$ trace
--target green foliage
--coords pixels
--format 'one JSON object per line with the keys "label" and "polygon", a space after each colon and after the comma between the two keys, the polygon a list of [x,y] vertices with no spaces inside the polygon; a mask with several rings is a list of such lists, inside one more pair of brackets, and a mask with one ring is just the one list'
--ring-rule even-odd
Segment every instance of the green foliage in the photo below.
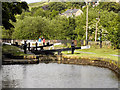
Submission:
{"label": "green foliage", "polygon": [[106,10],[110,12],[111,11],[115,11],[113,12],[118,13],[120,10],[120,4],[115,2],[100,2],[99,6],[97,8],[99,9]]}
{"label": "green foliage", "polygon": [[[41,7],[43,6],[32,8],[30,12],[23,11],[21,15],[16,15],[17,21],[18,22],[14,23],[15,29],[12,29],[8,31],[3,30],[4,34],[3,33],[4,38],[6,35],[12,37],[10,36],[11,34],[14,39],[38,39],[39,36],[43,36],[47,39],[51,39],[70,40],[72,39],[80,41],[81,40],[85,40],[86,34],[86,8],[83,9],[83,14],[79,16],[75,17],[75,16],[67,18],[67,17],[59,15],[60,11],[62,13],[68,9],[69,8],[80,8],[85,5],[85,3],[79,2],[51,2],[47,4],[47,9],[45,10]],[[97,21],[98,23],[98,30],[97,37],[101,36],[100,35],[100,28],[102,31],[102,40],[108,40],[112,42],[112,46],[115,48],[118,48],[119,46],[119,34],[120,26],[119,21],[120,23],[120,18],[118,14],[119,7],[118,3],[114,3],[104,2],[105,3],[101,3],[96,7],[89,6],[88,19],[88,39],[94,41],[96,26]],[[98,16],[100,19],[99,23],[98,21]]]}
{"label": "green foliage", "polygon": [[53,10],[51,13],[50,19],[51,18],[52,18],[59,14],[59,11]]}
{"label": "green foliage", "polygon": [[66,9],[66,4],[61,2],[53,2],[49,3],[49,5],[48,9],[51,11],[55,10],[56,11],[61,11],[65,9]]}
{"label": "green foliage", "polygon": [[120,16],[116,15],[111,22],[110,20],[107,27],[108,28],[107,31],[109,32],[107,36],[108,40],[110,40],[112,43],[112,45],[114,49],[119,48],[120,41],[119,43],[120,37],[120,32],[119,34],[120,30],[120,19],[118,17]]}
{"label": "green foliage", "polygon": [[3,26],[2,31],[2,38],[11,39],[11,36],[13,32],[13,28],[12,27],[9,31],[8,29],[6,30]]}
{"label": "green foliage", "polygon": [[22,9],[27,10],[28,10],[28,7],[26,2],[10,2],[12,3],[8,2],[2,2],[2,23],[5,28],[6,29],[10,29],[11,27],[15,27],[8,21],[11,20],[14,22],[16,22],[15,14],[16,15],[17,14],[21,14],[22,13]]}
{"label": "green foliage", "polygon": [[[16,23],[15,24],[15,31],[13,33],[12,37],[15,39],[39,39],[37,38],[41,35],[44,35],[45,36],[45,33],[48,33],[46,31],[48,28],[47,24],[48,25],[47,19],[46,21],[46,18],[43,18],[40,16],[37,17],[26,17],[22,20],[20,20]],[[46,38],[47,38],[47,36],[45,37]]]}
{"label": "green foliage", "polygon": [[66,32],[68,23],[68,19],[65,17],[56,17],[50,21],[49,28],[52,32],[53,31],[51,34],[50,39],[58,39],[62,40],[66,39]]}
{"label": "green foliage", "polygon": [[68,27],[66,32],[66,36],[71,40],[72,38],[74,41],[75,37],[75,32],[74,34],[76,25],[75,20],[75,19],[70,17],[68,19],[68,24],[69,22]]}
{"label": "green foliage", "polygon": [[86,13],[83,14],[83,15],[76,17],[76,25],[77,25],[75,29],[75,31],[77,35],[76,39],[79,41],[80,40],[85,39],[84,35],[85,37],[85,29],[86,21],[85,23],[86,19],[84,14]]}
{"label": "green foliage", "polygon": [[71,48],[71,43],[67,43],[67,48]]}
{"label": "green foliage", "polygon": [[3,43],[2,48],[2,55],[6,54],[10,54],[14,56],[20,56],[27,55],[23,53],[25,52],[20,51],[20,49],[18,47],[10,45],[4,45]]}
{"label": "green foliage", "polygon": [[86,5],[85,2],[66,2],[66,7],[70,9],[73,8],[82,8],[82,6]]}

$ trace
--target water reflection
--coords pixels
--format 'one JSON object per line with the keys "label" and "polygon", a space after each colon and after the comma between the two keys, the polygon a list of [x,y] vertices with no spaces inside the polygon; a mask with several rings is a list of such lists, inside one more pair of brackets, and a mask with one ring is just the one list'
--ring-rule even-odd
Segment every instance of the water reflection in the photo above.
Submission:
{"label": "water reflection", "polygon": [[116,76],[111,70],[104,68],[95,67],[91,66],[73,65],[62,64],[52,63],[47,64],[41,63],[42,64],[32,65],[8,65],[2,66],[2,79],[3,85],[2,83],[3,88],[118,88],[118,80]]}

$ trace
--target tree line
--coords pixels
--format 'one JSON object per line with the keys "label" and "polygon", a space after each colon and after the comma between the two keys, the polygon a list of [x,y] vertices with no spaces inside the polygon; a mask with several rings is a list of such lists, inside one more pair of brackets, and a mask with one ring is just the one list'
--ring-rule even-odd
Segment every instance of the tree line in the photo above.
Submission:
{"label": "tree line", "polygon": [[[22,11],[21,15],[17,15],[20,13],[13,14],[16,20],[16,22],[12,22],[14,21],[11,19],[9,21],[10,24],[14,26],[9,29],[4,26],[3,31],[3,35],[2,33],[3,38],[22,39],[38,39],[39,36],[43,36],[47,39],[53,40],[51,39],[68,40],[85,40],[85,36],[86,20],[86,7],[84,2],[51,2],[47,5],[43,7],[45,7],[45,10],[42,8],[43,6],[32,8],[31,11],[25,8],[21,9]],[[119,41],[120,33],[119,35],[120,29],[120,16],[119,18],[120,12],[119,13],[120,8],[120,4],[118,3],[112,2],[100,2],[100,3],[98,6],[94,7],[91,6],[93,5],[89,5],[89,9],[88,16],[89,17],[88,22],[88,40],[94,41],[95,37],[96,24],[98,16],[100,16],[100,21],[98,24],[98,35],[96,36],[100,37],[100,32],[102,29],[102,39],[103,41],[108,40],[112,42],[112,46],[115,48],[118,48],[119,46]],[[64,12],[68,9],[72,9],[70,8],[77,8],[82,10],[83,12],[83,14],[79,16],[75,17],[74,16],[68,18],[64,16],[60,16],[59,14]],[[85,6],[83,9],[82,6]]]}

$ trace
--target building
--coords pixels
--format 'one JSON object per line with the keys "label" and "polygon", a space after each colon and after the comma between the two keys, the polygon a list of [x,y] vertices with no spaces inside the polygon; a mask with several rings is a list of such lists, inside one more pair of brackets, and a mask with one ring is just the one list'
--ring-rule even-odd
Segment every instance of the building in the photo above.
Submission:
{"label": "building", "polygon": [[45,5],[41,7],[43,10],[48,10],[49,5],[48,7],[48,5]]}
{"label": "building", "polygon": [[60,15],[62,16],[71,17],[80,15],[84,12],[82,10],[78,9],[68,9],[68,10],[61,14]]}

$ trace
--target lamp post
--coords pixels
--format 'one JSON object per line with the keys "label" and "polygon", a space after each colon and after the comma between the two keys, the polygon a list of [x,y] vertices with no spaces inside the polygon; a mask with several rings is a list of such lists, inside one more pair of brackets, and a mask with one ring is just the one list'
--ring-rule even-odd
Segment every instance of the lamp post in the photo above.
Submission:
{"label": "lamp post", "polygon": [[88,40],[87,39],[88,39],[87,34],[88,36],[88,2],[86,2],[87,10],[86,8],[86,44],[88,44]]}

